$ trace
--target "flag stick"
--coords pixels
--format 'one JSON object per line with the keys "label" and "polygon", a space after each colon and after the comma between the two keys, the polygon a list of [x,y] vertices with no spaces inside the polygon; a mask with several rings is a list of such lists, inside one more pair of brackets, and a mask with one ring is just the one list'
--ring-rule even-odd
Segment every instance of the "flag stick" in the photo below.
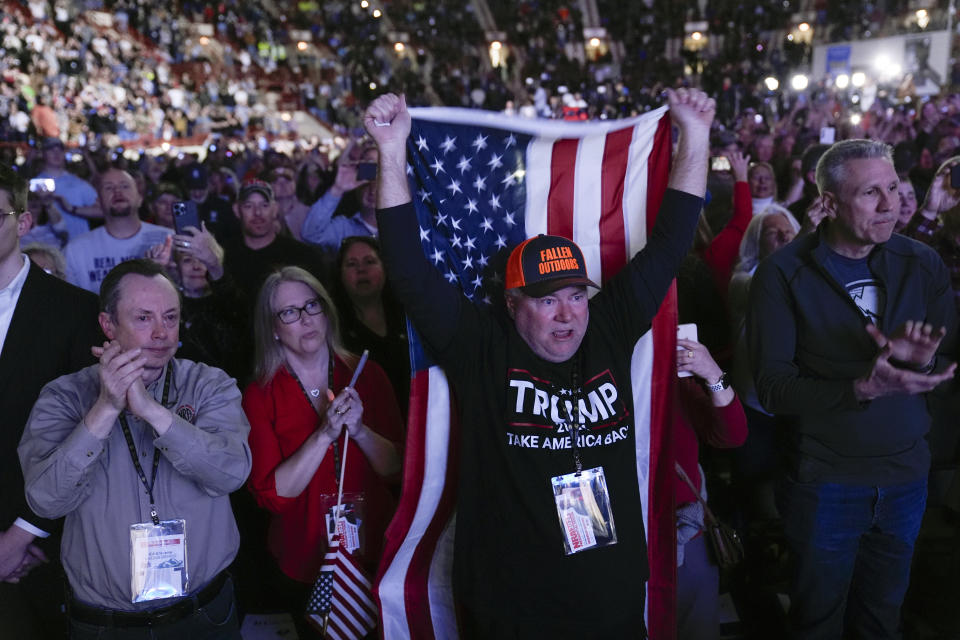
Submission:
{"label": "flag stick", "polygon": [[[349,441],[349,432],[347,431],[344,437],[344,446],[341,464],[340,476],[338,484],[338,494],[336,510],[336,519],[335,528],[339,530],[339,521],[342,516],[340,507],[342,502],[343,486],[346,466],[347,452]],[[368,359],[369,351],[365,349],[354,372],[348,388],[353,388]]]}

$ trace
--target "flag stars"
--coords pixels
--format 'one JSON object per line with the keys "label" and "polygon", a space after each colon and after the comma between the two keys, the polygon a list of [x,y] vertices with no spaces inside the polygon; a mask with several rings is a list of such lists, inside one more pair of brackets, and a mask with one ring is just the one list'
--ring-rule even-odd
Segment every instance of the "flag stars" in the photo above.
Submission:
{"label": "flag stars", "polygon": [[460,225],[462,219],[456,218],[452,218],[451,220],[452,228],[457,231],[461,231],[462,229]]}
{"label": "flag stars", "polygon": [[461,239],[458,235],[454,234],[451,239],[451,245],[455,248],[462,248],[462,243]]}
{"label": "flag stars", "polygon": [[491,171],[495,170],[503,166],[502,155],[492,154],[490,159],[487,164]]}
{"label": "flag stars", "polygon": [[493,232],[494,230],[491,218],[484,217],[482,224],[481,222],[481,227],[485,233],[488,232]]}
{"label": "flag stars", "polygon": [[468,253],[462,261],[461,259],[461,263],[465,269],[473,269],[473,259]]}
{"label": "flag stars", "polygon": [[478,134],[471,144],[478,152],[486,148],[488,136],[484,136],[480,134]]}
{"label": "flag stars", "polygon": [[454,196],[459,193],[462,193],[462,190],[460,186],[460,182],[455,180],[451,180],[450,184],[446,188],[451,192],[451,196]]}
{"label": "flag stars", "polygon": [[457,281],[457,277],[456,273],[451,270],[445,274],[445,277],[449,283],[456,283]]}
{"label": "flag stars", "polygon": [[477,201],[473,199],[468,199],[465,208],[469,214],[475,213],[479,211],[479,207],[477,205]]}
{"label": "flag stars", "polygon": [[499,196],[495,194],[492,194],[490,199],[488,202],[489,206],[495,211],[501,207]]}
{"label": "flag stars", "polygon": [[428,144],[426,139],[421,135],[419,135],[416,141],[417,146],[419,151],[429,150]]}
{"label": "flag stars", "polygon": [[476,239],[468,235],[465,244],[465,248],[473,250],[477,249],[476,248]]}
{"label": "flag stars", "polygon": [[422,188],[416,193],[420,198],[422,202],[430,201],[430,195],[428,191]]}
{"label": "flag stars", "polygon": [[438,212],[437,218],[436,218],[438,227],[440,225],[449,226],[447,222],[447,218],[449,217],[441,212]]}
{"label": "flag stars", "polygon": [[471,283],[474,287],[475,290],[480,288],[481,286],[482,288],[483,282],[482,277],[478,273]]}
{"label": "flag stars", "polygon": [[461,156],[456,166],[460,171],[462,175],[473,167],[471,165],[472,160],[465,156]]}
{"label": "flag stars", "polygon": [[440,146],[445,155],[456,148],[456,143],[455,145],[456,137],[451,138],[448,134]]}
{"label": "flag stars", "polygon": [[445,169],[444,169],[442,161],[438,158],[435,157],[434,163],[429,166],[434,170],[435,175],[439,175],[440,172],[446,173]]}
{"label": "flag stars", "polygon": [[479,193],[486,189],[486,178],[478,175],[473,184],[474,189]]}
{"label": "flag stars", "polygon": [[424,241],[429,242],[430,228],[426,229],[420,226],[419,231],[420,239],[423,243]]}
{"label": "flag stars", "polygon": [[505,239],[503,235],[498,234],[495,243],[496,246],[501,249],[506,248],[507,244]]}
{"label": "flag stars", "polygon": [[488,264],[489,260],[488,256],[487,256],[482,253],[481,253],[478,258],[478,264],[482,267],[486,267]]}
{"label": "flag stars", "polygon": [[516,179],[515,174],[511,172],[512,173],[507,173],[501,182],[505,187],[509,187],[516,184]]}
{"label": "flag stars", "polygon": [[504,216],[504,222],[511,228],[516,226],[515,216],[515,212],[506,212]]}
{"label": "flag stars", "polygon": [[506,137],[505,144],[506,148],[509,148],[516,145],[517,144],[517,140],[514,134],[511,133],[507,138]]}
{"label": "flag stars", "polygon": [[437,265],[443,262],[444,258],[444,254],[438,249],[440,248],[435,248],[433,254],[430,256],[434,264]]}

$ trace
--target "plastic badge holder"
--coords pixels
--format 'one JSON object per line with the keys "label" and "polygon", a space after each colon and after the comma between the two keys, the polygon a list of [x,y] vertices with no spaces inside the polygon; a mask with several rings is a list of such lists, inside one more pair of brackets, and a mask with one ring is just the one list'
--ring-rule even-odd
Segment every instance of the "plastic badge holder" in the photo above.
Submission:
{"label": "plastic badge holder", "polygon": [[565,555],[569,555],[590,549],[599,548],[616,544],[617,540],[608,491],[602,466],[577,473],[573,473],[555,477],[551,479],[557,512],[563,536]]}
{"label": "plastic badge holder", "polygon": [[187,564],[187,553],[185,519],[161,521],[156,526],[152,523],[142,523],[131,525],[130,530],[131,547],[132,595],[131,601],[135,603],[182,596],[188,593],[189,583]]}
{"label": "plastic badge holder", "polygon": [[328,545],[332,545],[341,535],[348,552],[363,556],[365,549],[365,528],[363,524],[365,519],[365,496],[363,492],[344,492],[340,509],[340,518],[335,517],[337,495],[333,494],[326,494],[322,496],[326,508],[325,521]]}

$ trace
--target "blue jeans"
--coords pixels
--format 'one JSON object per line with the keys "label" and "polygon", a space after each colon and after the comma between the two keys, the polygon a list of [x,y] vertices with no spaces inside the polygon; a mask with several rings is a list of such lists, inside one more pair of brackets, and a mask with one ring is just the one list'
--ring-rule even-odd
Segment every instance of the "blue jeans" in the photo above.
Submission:
{"label": "blue jeans", "polygon": [[702,534],[684,544],[684,562],[677,570],[677,640],[716,640],[720,637],[719,616],[719,569],[711,559],[707,547],[706,534]]}
{"label": "blue jeans", "polygon": [[783,477],[777,492],[778,505],[796,566],[791,589],[790,638],[837,640],[843,637],[872,639],[899,638],[900,609],[908,586],[914,543],[919,532],[927,497],[927,478],[908,484],[880,487],[843,485],[827,483],[801,483]]}

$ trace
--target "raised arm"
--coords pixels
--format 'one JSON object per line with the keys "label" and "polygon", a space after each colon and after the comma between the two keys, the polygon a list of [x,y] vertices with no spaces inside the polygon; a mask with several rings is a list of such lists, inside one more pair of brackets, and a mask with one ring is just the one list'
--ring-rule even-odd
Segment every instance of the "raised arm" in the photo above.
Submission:
{"label": "raised arm", "polygon": [[364,125],[367,131],[376,142],[379,149],[378,195],[377,206],[380,210],[411,202],[411,198],[406,173],[406,141],[411,129],[411,117],[407,109],[404,95],[386,94],[379,97],[370,104],[364,116]]}
{"label": "raised arm", "polygon": [[709,155],[709,135],[716,108],[715,101],[703,92],[681,88],[675,91],[668,89],[667,94],[672,122],[680,131],[676,154],[668,183],[669,188],[685,192],[700,198],[704,197],[706,190],[707,166]]}

